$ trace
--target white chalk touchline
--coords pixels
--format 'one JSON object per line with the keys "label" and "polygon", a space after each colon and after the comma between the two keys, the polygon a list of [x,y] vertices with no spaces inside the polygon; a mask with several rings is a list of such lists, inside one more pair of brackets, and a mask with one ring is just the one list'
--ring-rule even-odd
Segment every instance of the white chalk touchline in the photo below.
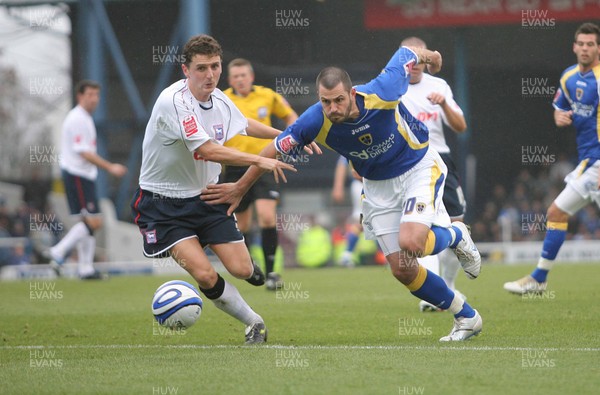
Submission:
{"label": "white chalk touchline", "polygon": [[484,346],[457,346],[453,347],[443,346],[428,346],[360,345],[302,345],[298,346],[288,345],[278,345],[274,344],[250,346],[238,345],[159,345],[137,344],[128,345],[126,344],[114,344],[110,345],[31,345],[9,346],[0,346],[0,350],[22,350],[45,349],[255,349],[259,348],[268,349],[301,350],[404,350],[469,351],[540,351],[551,352],[556,351],[579,352],[600,352],[600,348],[590,347],[591,348],[547,347],[506,347]]}

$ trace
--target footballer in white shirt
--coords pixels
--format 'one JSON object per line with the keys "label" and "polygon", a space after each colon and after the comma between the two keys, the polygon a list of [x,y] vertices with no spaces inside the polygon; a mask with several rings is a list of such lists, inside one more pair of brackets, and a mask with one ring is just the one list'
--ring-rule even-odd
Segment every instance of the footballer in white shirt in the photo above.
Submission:
{"label": "footballer in white shirt", "polygon": [[50,264],[57,274],[61,275],[61,266],[71,249],[77,246],[78,256],[78,274],[81,279],[99,279],[103,276],[93,268],[95,245],[94,232],[102,226],[102,220],[99,213],[95,184],[98,166],[116,177],[121,177],[128,171],[123,165],[110,162],[99,156],[96,149],[96,131],[92,115],[98,105],[100,96],[100,86],[96,81],[82,80],[76,85],[76,95],[77,105],[68,114],[63,124],[61,147],[61,157],[60,164],[66,194],[71,214],[80,216],[80,219],[59,242],[48,251],[47,255],[50,260]]}
{"label": "footballer in white shirt", "polygon": [[273,172],[276,180],[284,178],[283,169],[294,170],[293,166],[276,160],[245,153],[223,146],[224,142],[239,134],[247,134],[255,137],[272,139],[279,135],[279,131],[253,120],[245,118],[227,96],[217,88],[222,69],[222,48],[212,36],[200,35],[191,38],[184,46],[182,70],[186,78],[174,83],[161,93],[154,106],[144,136],[139,186],[131,203],[134,217],[144,240],[144,254],[149,257],[170,256],[190,274],[198,284],[201,291],[220,309],[242,322],[246,326],[245,337],[246,344],[264,343],[267,339],[267,331],[262,317],[252,310],[233,285],[222,278],[213,268],[204,250],[207,246],[217,255],[225,267],[234,277],[245,280],[254,285],[264,285],[264,275],[252,261],[234,217],[227,214],[228,205],[212,206],[200,200],[200,192],[209,184],[216,183],[221,172],[221,164],[244,166],[255,165],[264,170]]}

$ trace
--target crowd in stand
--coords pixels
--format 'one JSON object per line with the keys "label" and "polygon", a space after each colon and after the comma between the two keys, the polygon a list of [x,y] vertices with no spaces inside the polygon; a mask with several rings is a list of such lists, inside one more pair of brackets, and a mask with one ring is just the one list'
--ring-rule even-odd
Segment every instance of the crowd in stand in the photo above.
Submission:
{"label": "crowd in stand", "polygon": [[63,225],[57,217],[50,209],[47,204],[47,195],[50,189],[50,183],[36,180],[30,184],[26,184],[22,203],[15,210],[9,210],[4,198],[0,197],[0,266],[43,262],[42,250],[55,243],[60,237],[63,230]]}
{"label": "crowd in stand", "polygon": [[[490,199],[484,204],[483,211],[472,224],[472,234],[475,241],[486,242],[515,241],[540,241],[544,239],[546,228],[546,210],[564,187],[564,177],[575,167],[562,156],[558,161],[550,166],[522,170],[508,189],[504,185],[497,184],[493,189]],[[569,222],[567,239],[574,240],[600,239],[600,217],[598,207],[593,204],[587,206],[574,216]]]}

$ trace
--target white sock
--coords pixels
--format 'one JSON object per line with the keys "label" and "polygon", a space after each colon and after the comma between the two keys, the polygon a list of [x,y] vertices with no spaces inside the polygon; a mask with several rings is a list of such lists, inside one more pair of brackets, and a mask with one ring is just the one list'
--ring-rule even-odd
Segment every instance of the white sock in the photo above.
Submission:
{"label": "white sock", "polygon": [[439,260],[437,255],[428,255],[428,256],[417,258],[417,261],[428,270],[439,276],[440,270]]}
{"label": "white sock", "polygon": [[65,255],[81,240],[85,237],[89,235],[89,231],[86,225],[82,222],[76,223],[63,238],[62,240],[50,249],[50,253],[54,259],[64,259]]}
{"label": "white sock", "polygon": [[458,272],[461,267],[461,265],[456,255],[451,249],[446,249],[438,254],[438,256],[440,263],[442,275],[443,280],[444,280],[449,288],[454,291],[455,289],[455,280]]}
{"label": "white sock", "polygon": [[545,270],[550,271],[553,265],[554,261],[550,260],[540,257],[537,266],[537,268]]}
{"label": "white sock", "polygon": [[78,256],[78,273],[80,277],[83,277],[94,273],[95,270],[93,265],[95,249],[96,242],[94,236],[89,235],[84,238],[77,244]]}
{"label": "white sock", "polygon": [[263,322],[263,319],[258,314],[254,312],[242,297],[237,289],[231,284],[226,281],[223,293],[221,296],[213,301],[216,307],[244,323],[246,326],[251,325],[257,322]]}

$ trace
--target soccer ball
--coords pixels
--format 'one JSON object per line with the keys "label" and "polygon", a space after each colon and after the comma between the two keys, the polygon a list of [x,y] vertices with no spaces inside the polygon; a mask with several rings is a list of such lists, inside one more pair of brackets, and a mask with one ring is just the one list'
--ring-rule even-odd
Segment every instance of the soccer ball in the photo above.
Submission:
{"label": "soccer ball", "polygon": [[152,311],[156,320],[161,325],[172,329],[181,328],[189,328],[197,321],[201,314],[203,303],[199,293],[194,286],[184,281],[175,280],[164,283],[155,292],[152,303]]}

